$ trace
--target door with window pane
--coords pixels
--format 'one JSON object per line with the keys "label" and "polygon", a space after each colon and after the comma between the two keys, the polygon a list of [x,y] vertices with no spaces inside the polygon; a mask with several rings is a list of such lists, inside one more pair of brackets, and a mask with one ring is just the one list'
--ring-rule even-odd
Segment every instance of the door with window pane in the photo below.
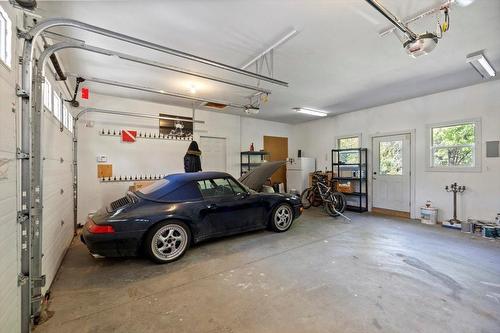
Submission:
{"label": "door with window pane", "polygon": [[410,133],[403,135],[398,135],[378,137],[373,138],[373,206],[374,210],[378,209],[401,212],[410,212]]}

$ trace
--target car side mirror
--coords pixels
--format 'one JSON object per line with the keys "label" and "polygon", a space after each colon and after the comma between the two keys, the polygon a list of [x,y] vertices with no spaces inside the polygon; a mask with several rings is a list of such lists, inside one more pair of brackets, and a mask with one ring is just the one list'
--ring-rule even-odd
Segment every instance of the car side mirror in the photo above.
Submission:
{"label": "car side mirror", "polygon": [[243,199],[248,197],[250,194],[247,192],[242,192],[238,194],[239,197]]}

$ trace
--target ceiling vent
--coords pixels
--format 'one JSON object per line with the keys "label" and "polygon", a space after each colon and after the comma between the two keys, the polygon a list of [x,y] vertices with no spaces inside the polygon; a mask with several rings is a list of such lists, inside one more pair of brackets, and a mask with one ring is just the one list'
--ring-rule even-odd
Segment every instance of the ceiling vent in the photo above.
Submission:
{"label": "ceiling vent", "polygon": [[216,109],[221,110],[227,107],[227,106],[228,105],[219,103],[211,102],[206,102],[203,106],[210,108],[212,108]]}

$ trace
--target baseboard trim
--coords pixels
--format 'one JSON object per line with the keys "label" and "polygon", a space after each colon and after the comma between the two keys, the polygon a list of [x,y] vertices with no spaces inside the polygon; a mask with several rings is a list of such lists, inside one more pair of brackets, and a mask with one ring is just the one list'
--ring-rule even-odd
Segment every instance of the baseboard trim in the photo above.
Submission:
{"label": "baseboard trim", "polygon": [[375,207],[372,207],[372,208],[371,212],[375,214],[385,215],[397,217],[402,218],[410,219],[410,212],[406,212],[394,210],[387,209]]}

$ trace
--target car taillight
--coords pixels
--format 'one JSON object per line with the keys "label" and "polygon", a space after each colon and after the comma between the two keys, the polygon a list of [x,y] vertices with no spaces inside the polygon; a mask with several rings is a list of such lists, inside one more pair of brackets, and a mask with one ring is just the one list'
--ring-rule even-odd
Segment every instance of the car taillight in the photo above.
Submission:
{"label": "car taillight", "polygon": [[105,234],[114,233],[115,231],[113,227],[114,226],[106,225],[97,225],[93,220],[89,219],[87,228],[90,233],[97,234]]}

